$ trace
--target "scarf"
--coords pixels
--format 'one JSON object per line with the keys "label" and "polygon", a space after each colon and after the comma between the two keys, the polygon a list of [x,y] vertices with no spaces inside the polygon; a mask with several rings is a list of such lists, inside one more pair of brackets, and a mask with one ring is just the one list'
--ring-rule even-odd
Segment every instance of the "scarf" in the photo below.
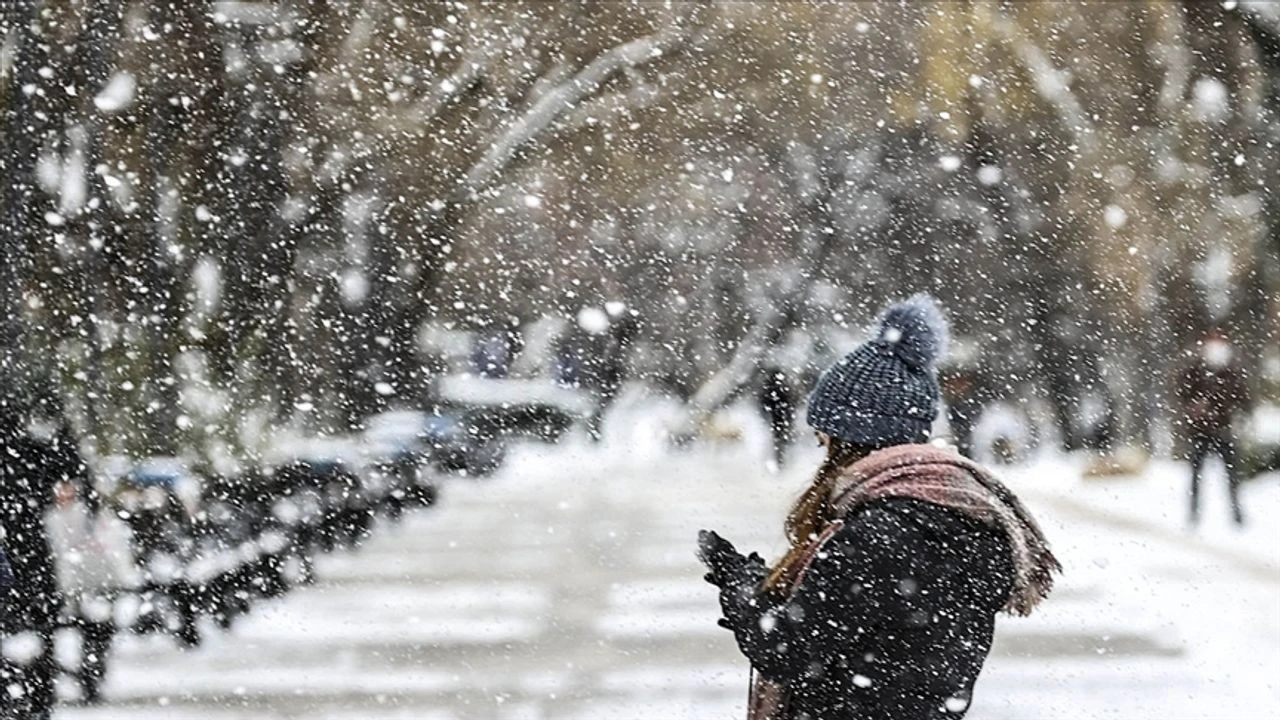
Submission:
{"label": "scarf", "polygon": [[[913,499],[952,509],[1002,532],[1009,540],[1015,573],[1014,583],[1004,610],[1012,614],[1027,616],[1051,591],[1054,573],[1063,570],[1035,520],[1008,488],[984,468],[954,452],[925,444],[895,446],[875,451],[846,468],[833,485],[828,505],[831,509],[828,524],[785,575],[780,588],[789,595],[795,592],[820,549],[844,526],[844,518],[863,505],[885,498]],[[787,689],[753,672],[748,705],[748,720],[782,720],[787,702]]]}

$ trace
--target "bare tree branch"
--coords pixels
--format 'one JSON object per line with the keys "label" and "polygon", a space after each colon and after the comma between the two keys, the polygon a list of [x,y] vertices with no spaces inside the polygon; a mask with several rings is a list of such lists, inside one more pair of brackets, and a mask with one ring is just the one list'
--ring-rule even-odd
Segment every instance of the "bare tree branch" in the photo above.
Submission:
{"label": "bare tree branch", "polygon": [[657,102],[670,94],[665,86],[647,82],[640,78],[626,89],[597,97],[582,104],[554,124],[551,132],[555,134],[570,133],[590,125],[607,125],[616,117],[621,116],[653,106]]}
{"label": "bare tree branch", "polygon": [[[789,322],[793,311],[806,302],[819,271],[829,260],[836,245],[836,234],[826,221],[804,222],[804,232],[791,283],[776,302],[769,303],[740,343],[730,361],[701,385],[689,402],[686,433],[703,425],[709,415],[729,401],[737,390],[750,379],[767,347]],[[825,214],[823,206],[829,195],[828,189],[822,187],[818,161],[811,147],[802,144],[792,146],[791,163],[797,195],[803,199],[803,212],[818,216]]]}
{"label": "bare tree branch", "polygon": [[1192,61],[1180,10],[1176,12],[1160,13],[1157,25],[1160,41],[1151,47],[1164,72],[1157,103],[1160,113],[1159,120],[1167,123],[1176,130],[1180,125],[1181,111],[1185,104],[1183,99],[1190,82]]}
{"label": "bare tree branch", "polygon": [[690,3],[681,18],[656,33],[611,48],[594,59],[568,81],[553,88],[535,102],[526,113],[512,123],[464,177],[463,190],[473,194],[482,191],[505,169],[523,146],[544,132],[566,112],[597,92],[617,73],[654,61],[682,46],[690,36],[688,21],[699,6]]}
{"label": "bare tree branch", "polygon": [[1280,36],[1280,6],[1271,1],[1246,0],[1239,3],[1240,12],[1252,23],[1256,23],[1270,33],[1274,35]]}
{"label": "bare tree branch", "polygon": [[407,111],[405,118],[407,125],[421,127],[432,121],[443,110],[473,87],[484,75],[492,65],[495,49],[489,40],[490,34],[487,30],[476,34],[483,39],[469,50],[464,56],[455,71],[435,86],[430,94]]}
{"label": "bare tree branch", "polygon": [[809,225],[798,262],[795,281],[779,301],[769,304],[739,344],[730,362],[702,384],[695,393],[688,406],[694,427],[699,426],[706,417],[725,404],[750,377],[773,338],[787,325],[790,309],[798,307],[806,301],[813,284],[812,280],[827,261],[835,245],[835,235],[815,228]]}
{"label": "bare tree branch", "polygon": [[1280,6],[1272,2],[1263,2],[1252,0],[1241,3],[1239,7],[1240,13],[1255,41],[1259,46],[1262,63],[1273,71],[1280,68]]}
{"label": "bare tree branch", "polygon": [[531,86],[523,95],[522,99],[527,98],[530,106],[540,100],[547,94],[563,84],[572,80],[577,71],[576,62],[566,58],[561,58],[554,63],[544,74],[534,80]]}
{"label": "bare tree branch", "polygon": [[1095,129],[1078,99],[1068,86],[1063,73],[1057,69],[1042,48],[1034,43],[1013,20],[997,12],[991,19],[993,28],[1012,49],[1028,74],[1040,96],[1057,112],[1063,125],[1070,132],[1081,155],[1090,161],[1097,156],[1098,148]]}

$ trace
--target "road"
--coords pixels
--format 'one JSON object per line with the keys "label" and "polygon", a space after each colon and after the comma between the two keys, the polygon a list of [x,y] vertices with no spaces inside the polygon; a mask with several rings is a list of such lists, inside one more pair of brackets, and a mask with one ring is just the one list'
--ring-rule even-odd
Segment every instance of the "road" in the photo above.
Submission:
{"label": "road", "polygon": [[[692,555],[696,530],[715,527],[741,547],[774,556],[780,547],[782,510],[804,483],[810,456],[782,476],[771,476],[734,448],[679,455],[592,450],[581,446],[568,450],[526,449],[497,478],[449,483],[438,506],[380,530],[363,550],[320,560],[321,583],[259,608],[229,633],[185,654],[162,638],[126,638],[106,685],[108,707],[60,711],[66,720],[309,719],[513,720],[741,718],[747,671],[727,632],[716,626],[716,600]],[[977,687],[970,720],[1082,718],[1280,718],[1280,573],[1182,537],[1096,514],[1056,494],[1038,491],[1025,471],[1016,480],[1068,568],[1056,593],[1036,617],[1002,619],[994,652]]]}

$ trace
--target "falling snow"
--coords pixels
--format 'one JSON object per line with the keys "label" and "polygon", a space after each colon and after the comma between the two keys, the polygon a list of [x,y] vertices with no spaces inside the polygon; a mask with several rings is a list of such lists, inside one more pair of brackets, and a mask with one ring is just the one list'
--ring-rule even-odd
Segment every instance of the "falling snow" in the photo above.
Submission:
{"label": "falling snow", "polygon": [[[1280,554],[1266,523],[1280,508],[1280,16],[1273,2],[1003,3],[545,2],[8,0],[0,17],[0,162],[6,182],[0,207],[0,582],[14,586],[0,597],[0,718],[741,718],[751,669],[694,554],[698,530],[716,528],[773,564],[787,551],[783,518],[824,462],[807,422],[810,392],[824,371],[860,347],[894,359],[915,352],[913,328],[875,324],[885,304],[925,292],[943,307],[952,343],[923,373],[940,403],[929,436],[996,471],[1040,519],[1065,567],[1060,587],[1031,618],[999,618],[992,653],[974,687],[938,691],[934,711],[984,718],[1279,717]],[[838,617],[817,633],[851,643],[805,672],[833,673],[852,698],[895,686]],[[749,623],[751,632],[782,633],[804,610],[800,601]],[[911,603],[928,594],[914,575],[884,586]],[[939,653],[912,670],[944,678],[959,672]],[[954,572],[980,579],[977,560]]]}

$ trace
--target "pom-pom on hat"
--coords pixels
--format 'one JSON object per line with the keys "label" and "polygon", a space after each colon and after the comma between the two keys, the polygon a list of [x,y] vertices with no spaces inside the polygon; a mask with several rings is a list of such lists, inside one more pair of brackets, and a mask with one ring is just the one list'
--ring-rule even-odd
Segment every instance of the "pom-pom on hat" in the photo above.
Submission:
{"label": "pom-pom on hat", "polygon": [[926,294],[919,294],[881,311],[875,336],[824,372],[810,394],[807,421],[814,429],[850,443],[866,447],[880,448],[926,440],[938,409],[939,391],[936,376],[936,362],[945,353],[949,335],[947,322],[936,300]]}

